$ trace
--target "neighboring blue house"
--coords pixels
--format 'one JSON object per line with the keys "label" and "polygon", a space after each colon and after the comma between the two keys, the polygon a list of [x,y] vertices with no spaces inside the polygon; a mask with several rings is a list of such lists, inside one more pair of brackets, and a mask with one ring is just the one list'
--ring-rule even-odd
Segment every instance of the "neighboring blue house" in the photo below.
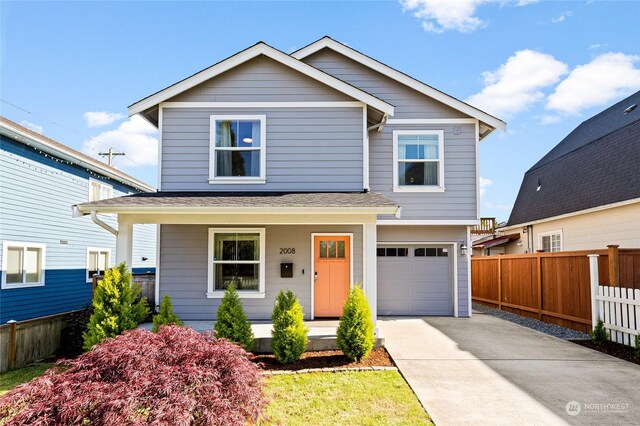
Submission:
{"label": "neighboring blue house", "polygon": [[[97,226],[90,217],[73,218],[71,206],[82,202],[93,201],[129,194],[155,191],[152,187],[118,170],[4,118],[0,117],[0,266],[2,273],[0,291],[0,324],[11,320],[25,320],[82,308],[91,303],[91,275],[115,264],[116,236]],[[156,225],[140,225],[134,227],[132,264],[134,272],[155,272],[156,244]],[[99,220],[116,227],[116,216],[100,215]]]}

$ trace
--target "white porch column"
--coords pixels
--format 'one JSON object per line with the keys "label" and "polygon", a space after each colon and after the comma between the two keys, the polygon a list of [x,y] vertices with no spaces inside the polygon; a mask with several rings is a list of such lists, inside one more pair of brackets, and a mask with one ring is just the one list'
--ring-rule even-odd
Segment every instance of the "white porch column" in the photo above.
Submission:
{"label": "white porch column", "polygon": [[118,215],[118,234],[116,240],[116,263],[119,264],[125,262],[128,269],[131,270],[132,266],[132,255],[133,223],[126,220],[120,215]]}
{"label": "white porch column", "polygon": [[596,297],[599,292],[599,283],[598,254],[588,254],[590,269],[591,306],[592,312],[592,328],[596,328],[595,327],[601,314],[598,311],[599,306]]}
{"label": "white porch column", "polygon": [[375,221],[369,222],[363,224],[363,241],[364,279],[365,277],[364,287],[364,291],[369,303],[371,309],[373,322],[376,324],[377,316],[377,234],[377,226]]}

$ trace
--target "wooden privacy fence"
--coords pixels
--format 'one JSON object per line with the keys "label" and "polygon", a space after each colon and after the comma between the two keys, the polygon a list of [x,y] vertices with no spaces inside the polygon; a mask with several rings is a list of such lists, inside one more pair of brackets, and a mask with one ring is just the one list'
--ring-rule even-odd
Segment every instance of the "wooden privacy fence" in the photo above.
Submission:
{"label": "wooden privacy fence", "polygon": [[[132,282],[138,285],[141,291],[139,295],[140,298],[145,297],[147,298],[149,309],[154,310],[157,302],[158,306],[160,302],[155,300],[155,292],[156,278],[155,273],[146,273],[144,274],[132,274]],[[97,284],[103,277],[98,275],[93,275],[93,291],[95,291]]]}
{"label": "wooden privacy fence", "polygon": [[472,297],[474,301],[514,313],[585,332],[592,330],[592,304],[589,254],[597,254],[596,260],[599,282],[634,289],[640,289],[640,249],[626,249],[618,250],[618,246],[609,246],[608,249],[579,251],[479,257],[472,257]]}

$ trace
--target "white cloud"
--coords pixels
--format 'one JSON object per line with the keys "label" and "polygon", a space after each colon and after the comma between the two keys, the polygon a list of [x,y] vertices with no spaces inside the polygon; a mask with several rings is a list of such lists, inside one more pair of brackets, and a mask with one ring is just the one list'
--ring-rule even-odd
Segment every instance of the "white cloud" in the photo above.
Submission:
{"label": "white cloud", "polygon": [[462,32],[471,32],[484,26],[485,24],[481,19],[476,16],[476,10],[481,5],[489,3],[496,3],[502,6],[506,5],[525,6],[537,2],[537,0],[521,0],[517,1],[499,0],[398,0],[404,11],[411,11],[415,17],[421,21],[423,29],[430,32],[441,33],[450,30]]}
{"label": "white cloud", "polygon": [[492,185],[493,181],[491,180],[480,176],[479,179],[480,195],[481,199],[485,194],[487,186],[488,187]]}
{"label": "white cloud", "polygon": [[595,44],[591,44],[589,47],[589,49],[594,49],[603,48],[609,46],[605,43],[599,43]]}
{"label": "white cloud", "polygon": [[562,12],[559,16],[556,17],[551,19],[551,23],[555,24],[560,23],[564,21],[572,15],[572,12],[570,11],[564,11],[566,12]]}
{"label": "white cloud", "polygon": [[120,165],[133,166],[151,166],[157,164],[158,148],[157,129],[150,124],[140,116],[136,115],[119,125],[117,129],[106,131],[85,141],[83,147],[83,152],[96,158],[103,160],[97,153],[107,151],[110,147],[119,152],[124,152],[131,161],[123,160],[117,157]]}
{"label": "white cloud", "polygon": [[526,109],[531,105],[544,99],[545,95],[541,90],[558,82],[563,75],[567,73],[568,69],[567,65],[550,55],[531,50],[523,50],[517,52],[495,71],[488,71],[483,73],[485,87],[482,91],[469,97],[466,101],[475,106],[490,113],[503,117],[511,116]]}
{"label": "white cloud", "polygon": [[98,127],[108,125],[125,117],[124,115],[117,113],[111,113],[102,111],[104,112],[86,112],[83,116],[88,127]]}
{"label": "white cloud", "polygon": [[540,123],[545,125],[558,123],[558,122],[562,121],[562,117],[558,115],[544,115],[540,117],[539,116]]}
{"label": "white cloud", "polygon": [[43,130],[43,126],[35,124],[26,120],[23,120],[19,123],[23,126],[35,132],[42,134]]}
{"label": "white cloud", "polygon": [[634,66],[640,60],[640,56],[628,55],[621,53],[606,53],[598,56],[589,63],[578,66],[560,83],[549,97],[547,104],[547,109],[557,111],[561,113],[575,115],[588,108],[607,104],[614,100],[628,95],[640,89],[640,69]]}

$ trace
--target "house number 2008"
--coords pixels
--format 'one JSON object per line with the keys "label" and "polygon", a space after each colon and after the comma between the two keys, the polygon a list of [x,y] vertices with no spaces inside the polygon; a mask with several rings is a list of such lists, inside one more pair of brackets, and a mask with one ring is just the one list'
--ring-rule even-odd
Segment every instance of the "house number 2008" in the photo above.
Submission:
{"label": "house number 2008", "polygon": [[295,254],[295,248],[280,248],[280,254]]}

